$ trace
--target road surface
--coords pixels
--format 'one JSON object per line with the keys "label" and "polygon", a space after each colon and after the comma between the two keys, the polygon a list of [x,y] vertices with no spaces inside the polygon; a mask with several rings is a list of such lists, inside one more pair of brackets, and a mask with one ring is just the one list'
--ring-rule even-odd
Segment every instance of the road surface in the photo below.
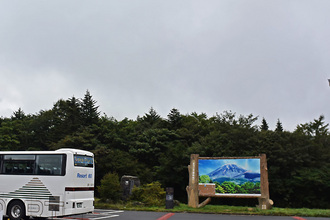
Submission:
{"label": "road surface", "polygon": [[110,210],[102,210],[98,209],[92,214],[78,215],[60,218],[54,218],[54,220],[330,220],[330,218],[312,217],[288,216],[263,216],[241,215],[234,215],[212,214],[183,213],[159,212],[132,211]]}

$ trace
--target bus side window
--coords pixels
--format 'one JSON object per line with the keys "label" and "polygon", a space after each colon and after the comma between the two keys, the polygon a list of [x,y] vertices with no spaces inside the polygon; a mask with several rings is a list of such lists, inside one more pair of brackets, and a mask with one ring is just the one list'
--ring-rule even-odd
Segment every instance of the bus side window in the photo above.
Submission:
{"label": "bus side window", "polygon": [[37,174],[42,175],[62,175],[62,161],[63,155],[37,155]]}
{"label": "bus side window", "polygon": [[31,161],[27,161],[21,160],[23,161],[4,161],[4,168],[3,173],[6,174],[18,174],[16,175],[25,174],[33,174],[33,168],[31,167],[33,164],[33,162]]}
{"label": "bus side window", "polygon": [[3,163],[2,164],[2,172],[3,174],[20,175],[29,174],[33,174],[34,169],[35,155],[27,154],[6,154],[2,156]]}

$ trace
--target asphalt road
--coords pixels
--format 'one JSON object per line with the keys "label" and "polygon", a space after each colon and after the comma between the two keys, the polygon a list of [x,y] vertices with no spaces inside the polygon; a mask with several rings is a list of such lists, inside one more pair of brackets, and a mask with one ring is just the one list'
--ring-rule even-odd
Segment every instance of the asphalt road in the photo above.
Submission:
{"label": "asphalt road", "polygon": [[268,216],[232,215],[210,214],[181,213],[161,212],[155,212],[133,211],[107,210],[95,210],[94,214],[89,214],[79,215],[62,218],[54,219],[57,220],[110,220],[330,220],[330,218],[303,217],[293,216]]}

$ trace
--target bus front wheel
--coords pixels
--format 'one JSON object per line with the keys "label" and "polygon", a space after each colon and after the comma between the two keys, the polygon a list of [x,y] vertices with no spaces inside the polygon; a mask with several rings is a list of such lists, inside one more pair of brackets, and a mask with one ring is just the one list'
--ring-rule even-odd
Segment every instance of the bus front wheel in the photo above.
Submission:
{"label": "bus front wheel", "polygon": [[11,220],[16,220],[25,219],[26,215],[25,217],[25,208],[24,204],[20,201],[13,201],[8,207],[8,215]]}

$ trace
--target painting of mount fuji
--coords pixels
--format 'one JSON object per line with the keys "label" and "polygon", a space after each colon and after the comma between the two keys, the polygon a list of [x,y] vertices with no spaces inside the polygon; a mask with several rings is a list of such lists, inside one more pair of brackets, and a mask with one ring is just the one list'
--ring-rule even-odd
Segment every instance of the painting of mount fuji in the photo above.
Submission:
{"label": "painting of mount fuji", "polygon": [[260,159],[250,158],[252,159],[205,159],[199,160],[199,184],[215,184],[215,194],[260,194]]}

